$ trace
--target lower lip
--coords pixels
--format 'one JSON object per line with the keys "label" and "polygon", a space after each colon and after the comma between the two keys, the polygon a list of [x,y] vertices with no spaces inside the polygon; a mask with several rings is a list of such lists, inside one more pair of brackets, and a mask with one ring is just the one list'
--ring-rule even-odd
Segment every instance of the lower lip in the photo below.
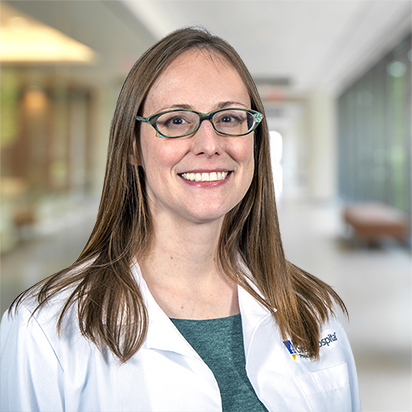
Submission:
{"label": "lower lip", "polygon": [[195,181],[185,180],[180,174],[179,176],[184,182],[185,183],[191,186],[206,188],[210,188],[219,186],[225,184],[231,176],[232,172],[230,172],[226,177],[226,178],[222,180],[212,181],[204,181],[206,182]]}

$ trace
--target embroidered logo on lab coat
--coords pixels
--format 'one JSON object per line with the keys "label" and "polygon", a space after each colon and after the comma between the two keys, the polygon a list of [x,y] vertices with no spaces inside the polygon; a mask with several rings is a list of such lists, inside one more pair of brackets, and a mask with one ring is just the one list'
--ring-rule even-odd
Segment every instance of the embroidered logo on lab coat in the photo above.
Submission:
{"label": "embroidered logo on lab coat", "polygon": [[[301,358],[307,359],[309,358],[308,354],[304,351],[298,346],[294,346],[290,340],[285,340],[287,341],[283,341],[283,343],[287,349],[294,360],[298,357]],[[328,346],[333,342],[338,340],[336,336],[336,332],[331,333],[333,334],[328,334],[326,337],[322,338],[319,342],[319,347]]]}
{"label": "embroidered logo on lab coat", "polygon": [[332,342],[337,341],[336,332],[332,332],[334,333],[330,334],[326,337],[321,339],[319,343],[319,345],[320,347],[325,346],[329,346]]}
{"label": "embroidered logo on lab coat", "polygon": [[283,341],[284,344],[293,358],[295,360],[298,355],[298,353],[294,347],[291,341],[289,340],[285,341]]}

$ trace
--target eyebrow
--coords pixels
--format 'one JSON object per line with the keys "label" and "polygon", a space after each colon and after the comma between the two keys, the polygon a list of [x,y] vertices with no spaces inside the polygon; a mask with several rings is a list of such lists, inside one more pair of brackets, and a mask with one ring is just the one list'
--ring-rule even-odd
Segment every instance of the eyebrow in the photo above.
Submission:
{"label": "eyebrow", "polygon": [[[215,110],[217,110],[232,106],[233,105],[239,105],[248,108],[247,105],[237,101],[226,101],[218,103],[215,107]],[[159,110],[158,112],[162,112],[164,111],[176,109],[189,110],[194,110],[192,106],[188,104],[173,104],[175,105],[168,106],[164,108]]]}

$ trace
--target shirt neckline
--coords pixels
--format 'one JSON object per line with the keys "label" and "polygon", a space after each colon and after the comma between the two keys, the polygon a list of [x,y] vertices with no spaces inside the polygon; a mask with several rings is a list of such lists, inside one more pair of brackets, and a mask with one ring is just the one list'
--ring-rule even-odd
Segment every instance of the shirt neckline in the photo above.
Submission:
{"label": "shirt neckline", "polygon": [[176,318],[170,317],[169,319],[173,322],[188,322],[196,323],[217,322],[221,321],[222,322],[232,320],[239,318],[240,318],[241,314],[237,313],[238,314],[228,316],[226,317],[213,318],[209,319],[186,319]]}

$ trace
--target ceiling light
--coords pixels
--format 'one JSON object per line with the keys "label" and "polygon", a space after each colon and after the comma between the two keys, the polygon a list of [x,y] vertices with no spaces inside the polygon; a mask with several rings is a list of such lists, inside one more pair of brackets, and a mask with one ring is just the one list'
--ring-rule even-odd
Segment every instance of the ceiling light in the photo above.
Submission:
{"label": "ceiling light", "polygon": [[92,63],[96,58],[96,54],[92,49],[85,45],[80,43],[59,31],[42,23],[22,14],[8,5],[0,2],[0,11],[1,15],[0,28],[0,59],[2,62],[25,63],[36,63],[40,62],[47,63],[63,62],[70,63]]}
{"label": "ceiling light", "polygon": [[23,32],[27,30],[28,30],[29,24],[28,20],[26,18],[19,16],[14,16],[7,19],[7,26],[8,26],[10,30],[17,32]]}

